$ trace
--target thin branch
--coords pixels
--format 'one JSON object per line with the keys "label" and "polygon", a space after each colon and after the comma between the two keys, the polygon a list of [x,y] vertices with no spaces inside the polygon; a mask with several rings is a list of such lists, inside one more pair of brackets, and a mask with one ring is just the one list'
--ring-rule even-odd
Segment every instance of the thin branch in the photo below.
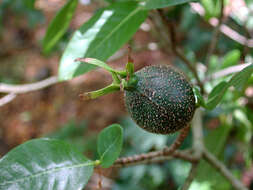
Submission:
{"label": "thin branch", "polygon": [[198,75],[196,68],[192,65],[195,65],[189,61],[181,51],[178,47],[177,45],[176,38],[176,34],[173,23],[169,22],[165,15],[164,14],[162,10],[158,9],[159,16],[161,17],[161,22],[167,27],[165,30],[168,34],[170,42],[169,45],[171,45],[171,49],[173,53],[185,63],[185,64],[193,74],[195,78],[197,81],[197,83],[200,87],[202,93],[204,92],[204,88],[202,83]]}
{"label": "thin branch", "polygon": [[189,174],[182,188],[182,190],[187,190],[190,186],[196,174],[198,166],[199,161],[202,159],[203,155],[204,145],[203,138],[202,119],[203,118],[202,114],[202,110],[200,108],[195,111],[194,117],[192,121],[193,143],[193,157],[195,158],[196,162],[192,163],[192,166]]}
{"label": "thin branch", "polygon": [[167,147],[159,151],[150,152],[145,154],[141,154],[127,157],[117,159],[115,162],[115,165],[121,165],[122,167],[127,165],[131,165],[134,163],[141,163],[146,160],[150,160],[157,157],[171,156],[175,152],[177,148],[179,148],[183,141],[189,133],[190,127],[188,126],[181,130],[181,131],[179,135],[173,144],[169,147]]}
{"label": "thin branch", "polygon": [[202,120],[202,111],[199,107],[195,112],[194,117],[192,122],[193,142],[193,149],[196,157],[200,159],[202,158],[203,149],[204,149],[203,137]]}
{"label": "thin branch", "polygon": [[247,189],[238,179],[234,177],[231,173],[226,167],[224,164],[219,161],[216,157],[206,150],[204,150],[203,155],[205,160],[221,173],[232,185],[236,190],[247,190]]}
{"label": "thin branch", "polygon": [[29,84],[19,85],[12,85],[1,83],[0,84],[0,93],[6,93],[21,94],[33,91],[39,90],[52,85],[58,83],[58,79],[57,76],[53,76],[44,80],[37,82]]}
{"label": "thin branch", "polygon": [[[113,166],[114,167],[128,167],[138,165],[150,164],[159,163],[170,160],[174,158],[182,159],[183,160],[193,163],[197,162],[199,160],[196,160],[194,156],[192,154],[192,150],[187,150],[181,151],[177,150],[173,152],[173,154],[165,156],[166,155],[161,155],[154,157],[150,156],[150,153],[143,154],[132,156],[131,157],[131,161],[129,161],[130,157],[118,158],[120,159],[116,160]],[[142,157],[144,156],[147,157],[143,160],[144,159],[136,159],[134,161],[133,157]],[[160,152],[162,151],[157,151],[157,153]],[[154,153],[156,152],[151,152]]]}
{"label": "thin branch", "polygon": [[206,66],[208,67],[210,60],[210,59],[214,52],[218,41],[218,39],[220,32],[220,28],[222,24],[223,20],[224,4],[224,0],[221,0],[221,6],[220,15],[218,21],[218,23],[214,29],[212,36],[211,42],[209,47],[206,59]]}
{"label": "thin branch", "polygon": [[246,64],[242,64],[229,67],[219,71],[215,73],[210,77],[214,79],[215,79],[231,74],[238,72],[242,70],[252,64],[253,63],[244,63]]}
{"label": "thin branch", "polygon": [[[251,48],[253,48],[253,39],[248,39],[226,25],[224,24],[223,23],[220,27],[220,31],[225,35],[231,39],[242,45],[247,46]],[[199,4],[201,3],[190,3],[192,9],[201,16],[204,16],[205,12],[203,7]],[[214,18],[213,18],[209,20],[209,24],[214,27],[216,27],[218,24],[218,19]]]}
{"label": "thin branch", "polygon": [[198,167],[198,163],[193,163],[191,167],[191,169],[187,178],[184,183],[183,188],[182,186],[181,190],[188,190],[191,184],[194,179],[194,178],[196,175],[196,174]]}
{"label": "thin branch", "polygon": [[0,99],[0,107],[10,102],[16,98],[16,94],[11,93],[7,95]]}
{"label": "thin branch", "polygon": [[183,61],[187,64],[189,69],[191,70],[194,75],[195,79],[197,80],[197,84],[198,84],[201,90],[201,93],[204,93],[205,92],[204,89],[203,83],[201,82],[199,78],[196,70],[192,65],[192,63],[183,55],[185,54],[182,54],[180,50],[179,51],[177,47],[175,50],[174,48],[174,53]]}
{"label": "thin branch", "polygon": [[223,33],[230,38],[235,41],[242,45],[247,46],[251,48],[253,48],[253,39],[248,39],[238,33],[237,32],[226,25],[222,24],[224,25],[221,25],[220,29],[222,33]]}
{"label": "thin branch", "polygon": [[[243,25],[245,36],[247,39],[250,39],[251,38],[251,34],[247,27],[247,24],[251,18],[249,15]],[[245,60],[245,56],[249,53],[250,49],[247,44],[248,42],[249,41],[247,40],[245,45],[244,46],[242,53],[241,60]]]}
{"label": "thin branch", "polygon": [[158,11],[151,11],[150,13],[150,17],[149,17],[153,25],[155,30],[152,30],[153,33],[157,39],[163,39],[159,41],[160,46],[165,48],[162,49],[165,51],[167,52],[165,53],[172,53],[170,52],[169,52],[167,47],[169,46],[170,48],[171,44],[171,41],[170,41],[167,29],[168,29],[163,23],[161,18],[157,12]]}

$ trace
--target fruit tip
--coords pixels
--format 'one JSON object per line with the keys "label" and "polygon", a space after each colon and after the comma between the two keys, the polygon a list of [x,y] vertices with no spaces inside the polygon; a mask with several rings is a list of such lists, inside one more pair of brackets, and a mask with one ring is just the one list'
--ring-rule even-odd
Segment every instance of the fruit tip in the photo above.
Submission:
{"label": "fruit tip", "polygon": [[80,94],[79,96],[81,99],[85,101],[88,100],[92,99],[91,96],[91,94],[89,93],[83,93],[85,94]]}

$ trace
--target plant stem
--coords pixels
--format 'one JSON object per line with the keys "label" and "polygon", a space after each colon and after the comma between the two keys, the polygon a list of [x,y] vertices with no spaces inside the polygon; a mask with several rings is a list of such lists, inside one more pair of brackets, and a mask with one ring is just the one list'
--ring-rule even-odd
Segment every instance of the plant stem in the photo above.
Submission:
{"label": "plant stem", "polygon": [[108,71],[112,73],[115,73],[121,76],[122,77],[126,77],[126,72],[125,70],[121,71],[116,70],[112,68],[104,62],[94,58],[78,58],[74,61],[78,61],[84,63],[89,64],[103,68]]}
{"label": "plant stem", "polygon": [[[164,155],[162,154],[154,157],[153,155],[162,151],[151,152],[149,153],[136,155],[128,157],[118,158],[120,159],[116,160],[113,166],[114,167],[126,167],[144,164],[149,164],[158,163],[170,160],[174,158],[177,158],[194,163],[197,161],[193,155],[192,154],[192,150],[186,150],[182,151],[176,150],[170,155]],[[145,157],[144,159],[142,158]]]}
{"label": "plant stem", "polygon": [[210,60],[210,59],[214,52],[218,41],[218,39],[220,32],[220,28],[222,24],[223,20],[224,4],[224,0],[221,0],[221,6],[220,15],[218,20],[218,24],[217,25],[214,29],[211,41],[208,51],[206,59],[206,66],[208,67]]}
{"label": "plant stem", "polygon": [[[160,17],[160,19],[162,23],[162,26],[159,22],[159,27],[158,24],[158,19],[155,19],[154,22],[155,22],[154,24],[159,28],[163,27],[162,29],[158,29],[159,32],[164,31],[168,34],[166,35],[168,36],[161,35],[162,38],[164,36],[164,44],[166,41],[167,45],[171,46],[171,50],[177,57],[183,61],[183,62],[189,69],[193,74],[201,90],[201,93],[205,93],[204,88],[204,86],[199,77],[196,69],[194,66],[194,64],[186,58],[179,48],[178,48],[176,40],[176,33],[173,24],[170,22],[168,20],[161,9],[158,9],[158,14],[156,13],[153,15],[156,17]],[[159,16],[156,16],[157,15]]]}
{"label": "plant stem", "polygon": [[188,190],[191,184],[194,179],[194,178],[196,175],[196,174],[198,167],[198,163],[192,163],[191,169],[187,178],[184,183],[183,188],[182,186],[181,190]]}
{"label": "plant stem", "polygon": [[203,153],[204,159],[216,169],[229,181],[236,190],[247,190],[247,188],[237,179],[236,179],[226,167],[223,163],[222,163],[213,155],[205,149]]}
{"label": "plant stem", "polygon": [[121,82],[121,81],[116,73],[112,72],[111,71],[111,75],[113,79],[113,83],[116,84],[120,84]]}
{"label": "plant stem", "polygon": [[117,91],[121,90],[120,89],[120,85],[118,84],[114,84],[114,83],[101,89],[95,91],[89,92],[79,95],[81,97],[85,100],[94,99],[101,96]]}
{"label": "plant stem", "polygon": [[204,147],[203,138],[202,118],[202,111],[199,107],[195,112],[192,122],[193,142],[193,147],[194,153],[196,157],[196,158],[201,159],[202,157]]}
{"label": "plant stem", "polygon": [[181,131],[179,135],[175,141],[170,147],[166,147],[163,149],[159,151],[151,152],[144,154],[136,155],[128,157],[116,159],[115,165],[126,166],[126,165],[130,165],[134,163],[139,163],[145,161],[143,160],[147,160],[148,161],[158,157],[169,156],[173,155],[177,148],[179,148],[183,141],[187,136],[191,127],[188,126],[181,130]]}

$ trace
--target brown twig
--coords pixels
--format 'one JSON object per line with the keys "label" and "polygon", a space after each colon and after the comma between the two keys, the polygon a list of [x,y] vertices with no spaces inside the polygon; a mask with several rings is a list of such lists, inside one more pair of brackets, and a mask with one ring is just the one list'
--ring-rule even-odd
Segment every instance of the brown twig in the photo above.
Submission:
{"label": "brown twig", "polygon": [[181,130],[181,131],[179,135],[173,144],[169,147],[164,148],[164,149],[159,151],[151,152],[145,154],[141,154],[127,157],[117,159],[115,162],[115,165],[123,167],[124,166],[132,165],[135,163],[143,163],[143,161],[148,162],[153,159],[155,158],[167,156],[171,156],[175,152],[177,148],[179,148],[182,143],[187,136],[191,127],[188,126]]}
{"label": "brown twig", "polygon": [[[241,35],[237,32],[226,25],[225,24],[221,24],[220,29],[221,32],[228,37],[233,40],[242,45],[247,46],[250,48],[253,48],[253,39],[248,39]],[[205,12],[204,13],[204,8],[199,4],[201,3],[190,3],[192,9],[201,16],[204,16]],[[209,24],[214,27],[216,27],[218,24],[218,19],[217,19],[214,18],[209,20]]]}
{"label": "brown twig", "polygon": [[211,78],[216,79],[227,75],[232,74],[236,72],[238,72],[242,70],[252,64],[253,63],[244,63],[246,64],[242,64],[229,67],[219,71],[212,74]]}
{"label": "brown twig", "polygon": [[12,85],[1,83],[0,84],[0,93],[6,93],[21,94],[33,91],[39,90],[52,85],[58,83],[58,79],[57,76],[53,76],[44,80],[37,82],[29,84],[19,85]]}
{"label": "brown twig", "polygon": [[198,167],[198,163],[193,163],[191,167],[191,169],[188,176],[183,185],[181,189],[182,190],[188,190],[191,184],[194,179],[194,178],[196,175],[196,174]]}
{"label": "brown twig", "polygon": [[203,156],[206,161],[221,173],[232,185],[236,190],[247,190],[247,188],[237,179],[236,179],[226,167],[224,164],[219,161],[216,157],[206,150],[203,151]]}
{"label": "brown twig", "polygon": [[192,123],[193,141],[193,148],[195,156],[200,160],[202,157],[203,150],[204,148],[203,137],[202,120],[202,111],[200,108],[196,110],[194,116]]}
{"label": "brown twig", "polygon": [[[150,153],[143,154],[139,155],[131,156],[131,161],[132,162],[128,161],[130,157],[121,158],[117,160],[116,161],[113,166],[114,167],[128,167],[137,165],[148,164],[160,163],[166,161],[176,158],[180,159],[193,163],[197,162],[196,158],[192,155],[192,150],[187,150],[181,151],[177,150],[173,152],[173,154],[167,156],[163,155],[158,156],[154,157],[150,157]],[[137,157],[141,156],[145,155],[146,159],[138,159],[133,160],[132,157]]]}
{"label": "brown twig", "polygon": [[17,94],[21,94],[25,93],[42,89],[52,85],[58,83],[58,79],[57,76],[53,76],[44,80],[37,82],[29,84],[17,85],[12,85],[8,84],[0,83],[0,93],[9,93],[9,94],[0,99],[0,107],[10,102],[14,99],[16,98]]}
{"label": "brown twig", "polygon": [[199,161],[202,159],[203,155],[204,146],[203,139],[202,119],[202,113],[201,109],[197,109],[195,112],[195,113],[194,117],[192,121],[193,141],[193,151],[192,158],[194,158],[194,162],[192,162],[192,166],[188,176],[181,190],[187,190],[190,186],[196,174],[198,166]]}
{"label": "brown twig", "polygon": [[185,64],[193,74],[197,82],[197,83],[200,87],[202,93],[204,92],[204,88],[202,83],[198,75],[196,68],[193,66],[194,64],[186,58],[179,48],[178,48],[176,40],[176,34],[173,23],[168,21],[168,20],[161,9],[158,9],[159,16],[161,17],[161,20],[164,25],[168,27],[164,30],[167,30],[170,41],[171,49],[173,53],[185,63]]}
{"label": "brown twig", "polygon": [[16,98],[16,94],[11,93],[7,95],[0,99],[0,107],[10,102]]}
{"label": "brown twig", "polygon": [[206,59],[206,66],[208,67],[210,60],[210,59],[214,52],[218,41],[218,39],[220,32],[220,28],[223,22],[223,17],[224,13],[223,15],[224,9],[224,0],[221,0],[221,6],[220,15],[218,19],[218,23],[214,29],[212,36],[211,42],[209,47]]}
{"label": "brown twig", "polygon": [[244,22],[243,27],[245,32],[245,36],[247,40],[246,40],[242,53],[241,60],[245,60],[246,55],[249,53],[250,49],[248,46],[248,44],[247,44],[250,38],[251,38],[251,34],[247,27],[247,25],[246,25],[250,18],[251,18],[250,16],[246,18],[248,19]]}

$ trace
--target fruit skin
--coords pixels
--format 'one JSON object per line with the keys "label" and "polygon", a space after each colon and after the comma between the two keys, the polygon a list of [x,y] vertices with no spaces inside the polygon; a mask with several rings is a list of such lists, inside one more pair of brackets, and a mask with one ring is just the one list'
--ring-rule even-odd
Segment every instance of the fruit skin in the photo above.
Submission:
{"label": "fruit skin", "polygon": [[195,97],[191,86],[182,73],[179,72],[170,66],[160,65],[156,66],[148,66],[136,72],[135,75],[137,77],[138,81],[134,89],[130,90],[125,90],[125,103],[128,111],[137,124],[144,129],[150,132],[160,134],[166,134],[173,133],[187,126],[188,123],[192,120],[195,110]]}

